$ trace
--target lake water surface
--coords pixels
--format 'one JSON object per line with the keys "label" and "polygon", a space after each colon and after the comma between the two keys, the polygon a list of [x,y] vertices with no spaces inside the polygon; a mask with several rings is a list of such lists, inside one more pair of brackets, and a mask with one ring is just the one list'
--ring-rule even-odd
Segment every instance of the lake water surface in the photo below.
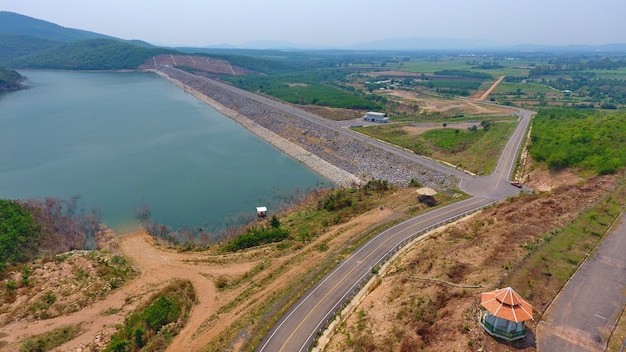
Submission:
{"label": "lake water surface", "polygon": [[79,195],[85,208],[97,207],[102,212],[104,222],[120,233],[138,228],[134,211],[147,204],[155,222],[168,224],[173,229],[203,227],[211,231],[217,231],[232,223],[237,223],[242,215],[255,215],[255,206],[268,206],[270,211],[286,205],[293,196],[306,190],[330,183],[300,163],[287,156],[212,108],[185,93],[168,81],[152,73],[99,73],[23,71],[30,89],[0,94],[0,199],[56,197],[67,200],[73,195]]}

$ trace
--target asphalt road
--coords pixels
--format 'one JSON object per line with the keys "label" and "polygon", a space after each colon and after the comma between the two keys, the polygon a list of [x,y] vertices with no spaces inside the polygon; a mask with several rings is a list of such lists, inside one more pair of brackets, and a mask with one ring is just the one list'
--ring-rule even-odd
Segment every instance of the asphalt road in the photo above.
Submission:
{"label": "asphalt road", "polygon": [[360,288],[372,275],[372,268],[381,264],[405,244],[420,234],[424,231],[438,227],[448,222],[451,217],[460,216],[471,213],[491,203],[488,199],[474,197],[460,202],[437,209],[399,224],[378,234],[366,243],[360,247],[328,274],[302,297],[297,303],[273,328],[259,346],[258,351],[305,351],[314,341],[318,332],[322,331],[328,321],[333,318],[336,313]]}
{"label": "asphalt road", "polygon": [[598,248],[593,256],[585,261],[552,303],[537,330],[538,351],[565,351],[574,352],[605,351],[608,337],[621,311],[626,303],[626,296],[624,292],[626,285],[626,213],[623,212],[619,220]]}
{"label": "asphalt road", "polygon": [[[304,351],[310,348],[327,323],[372,275],[372,268],[381,264],[409,241],[429,230],[490,204],[518,194],[520,190],[510,185],[510,178],[533,111],[519,110],[520,123],[503,151],[493,174],[488,176],[477,177],[379,141],[372,140],[343,127],[338,123],[330,121],[292,106],[250,93],[222,83],[210,80],[229,90],[283,110],[291,114],[326,127],[347,136],[363,140],[378,148],[418,162],[436,171],[457,177],[461,189],[474,196],[463,201],[440,208],[408,220],[378,234],[354,252],[306,293],[278,322],[260,342],[257,351]],[[623,213],[620,225],[606,238],[593,257],[582,265],[553,303],[537,331],[538,348],[542,351],[603,351],[613,324],[626,301],[622,292],[626,284],[626,225],[626,217]]]}
{"label": "asphalt road", "polygon": [[431,169],[441,173],[453,176],[459,179],[461,189],[470,194],[496,200],[500,200],[519,193],[519,189],[510,186],[509,180],[515,165],[520,147],[534,111],[520,109],[517,113],[520,123],[503,151],[493,174],[489,176],[478,177],[468,174],[462,170],[454,168],[389,144],[364,136],[345,127],[340,123],[326,119],[293,106],[252,93],[212,79],[196,76],[198,78],[204,80],[236,94],[241,95],[259,102],[282,110],[290,114],[327,128],[348,137],[362,140],[377,148],[417,162]]}
{"label": "asphalt road", "polygon": [[[518,153],[533,112],[521,109],[518,113],[520,122],[505,148],[492,175],[482,177],[474,176],[458,170],[379,141],[367,139],[368,143],[379,148],[418,162],[437,171],[460,178],[460,188],[474,196],[470,199],[432,210],[426,214],[415,217],[382,232],[360,247],[300,298],[298,302],[287,312],[281,318],[261,341],[256,351],[306,351],[311,347],[318,333],[321,333],[328,321],[333,318],[342,305],[348,301],[372,275],[372,269],[382,263],[406,243],[420,234],[500,200],[519,194],[520,189],[510,185],[510,177],[517,159]],[[292,114],[320,124],[351,137],[365,139],[361,135],[340,127],[335,123],[315,116],[294,107],[271,101],[272,105],[281,108]]]}

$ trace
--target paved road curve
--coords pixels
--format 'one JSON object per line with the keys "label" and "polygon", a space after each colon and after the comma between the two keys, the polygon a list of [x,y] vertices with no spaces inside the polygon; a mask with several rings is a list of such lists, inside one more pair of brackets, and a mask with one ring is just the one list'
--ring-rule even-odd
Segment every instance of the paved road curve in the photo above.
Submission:
{"label": "paved road curve", "polygon": [[505,148],[492,175],[484,177],[471,176],[408,152],[376,141],[370,142],[386,150],[423,163],[436,170],[457,176],[461,179],[461,186],[464,191],[474,195],[472,198],[434,210],[406,221],[380,233],[366,243],[327,275],[301,298],[278,322],[261,341],[256,351],[306,351],[311,347],[318,333],[322,332],[326,324],[371,275],[372,268],[382,263],[398,249],[419,234],[431,228],[439,226],[455,218],[477,210],[494,202],[519,193],[519,189],[510,185],[509,180],[525,133],[533,112],[525,110],[519,111],[520,123]]}
{"label": "paved road curve", "polygon": [[476,177],[455,169],[388,144],[367,138],[352,131],[341,127],[339,123],[330,121],[292,106],[276,101],[212,80],[201,78],[234,93],[244,96],[332,130],[340,134],[360,139],[380,149],[420,163],[438,172],[458,177],[461,189],[474,196],[463,201],[433,210],[423,215],[417,216],[380,233],[360,247],[304,295],[278,322],[260,342],[257,351],[305,351],[311,346],[317,334],[336,313],[341,306],[353,295],[370,276],[373,268],[384,262],[398,249],[419,234],[456,218],[475,211],[495,202],[519,194],[519,189],[510,185],[509,180],[517,158],[518,153],[533,112],[526,110],[518,110],[519,124],[503,151],[493,174],[485,177]]}
{"label": "paved road curve", "polygon": [[353,253],[303,296],[293,308],[279,322],[269,333],[258,348],[259,351],[305,351],[313,343],[316,336],[325,326],[328,320],[332,318],[344,303],[351,298],[372,275],[372,268],[380,264],[403,245],[425,230],[438,227],[452,217],[462,214],[470,213],[491,203],[488,199],[474,197],[455,204],[440,208],[397,225],[378,234]]}

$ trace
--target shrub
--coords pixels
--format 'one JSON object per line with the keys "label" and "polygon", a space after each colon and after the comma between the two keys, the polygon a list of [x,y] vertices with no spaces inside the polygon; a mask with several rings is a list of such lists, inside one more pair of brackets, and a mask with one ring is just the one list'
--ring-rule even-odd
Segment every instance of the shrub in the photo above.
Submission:
{"label": "shrub", "polygon": [[531,141],[529,148],[530,154],[535,160],[546,163],[551,170],[559,170],[573,167],[595,171],[598,175],[613,174],[626,165],[626,115],[622,113],[601,113],[594,111],[583,111],[572,109],[546,109],[538,113],[533,122]]}
{"label": "shrub", "polygon": [[235,251],[274,242],[279,242],[287,238],[289,234],[288,230],[279,228],[250,227],[243,233],[238,235],[223,247],[225,251]]}
{"label": "shrub", "polygon": [[157,350],[156,346],[166,346],[181,328],[182,324],[169,325],[173,323],[184,323],[192,306],[196,301],[195,292],[190,282],[186,280],[175,280],[154,296],[143,306],[136,309],[125,321],[124,325],[119,327],[117,332],[112,336],[111,341],[103,351],[133,351],[142,349]]}

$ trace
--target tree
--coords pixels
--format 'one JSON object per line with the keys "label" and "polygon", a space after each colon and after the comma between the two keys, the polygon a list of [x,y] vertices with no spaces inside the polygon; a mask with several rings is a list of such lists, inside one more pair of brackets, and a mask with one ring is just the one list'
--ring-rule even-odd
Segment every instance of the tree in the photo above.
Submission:
{"label": "tree", "polygon": [[489,120],[482,120],[480,124],[484,131],[488,131],[490,128],[492,122]]}
{"label": "tree", "polygon": [[279,219],[275,216],[277,215],[273,215],[270,220],[270,227],[276,229],[280,228],[280,224],[281,226]]}

